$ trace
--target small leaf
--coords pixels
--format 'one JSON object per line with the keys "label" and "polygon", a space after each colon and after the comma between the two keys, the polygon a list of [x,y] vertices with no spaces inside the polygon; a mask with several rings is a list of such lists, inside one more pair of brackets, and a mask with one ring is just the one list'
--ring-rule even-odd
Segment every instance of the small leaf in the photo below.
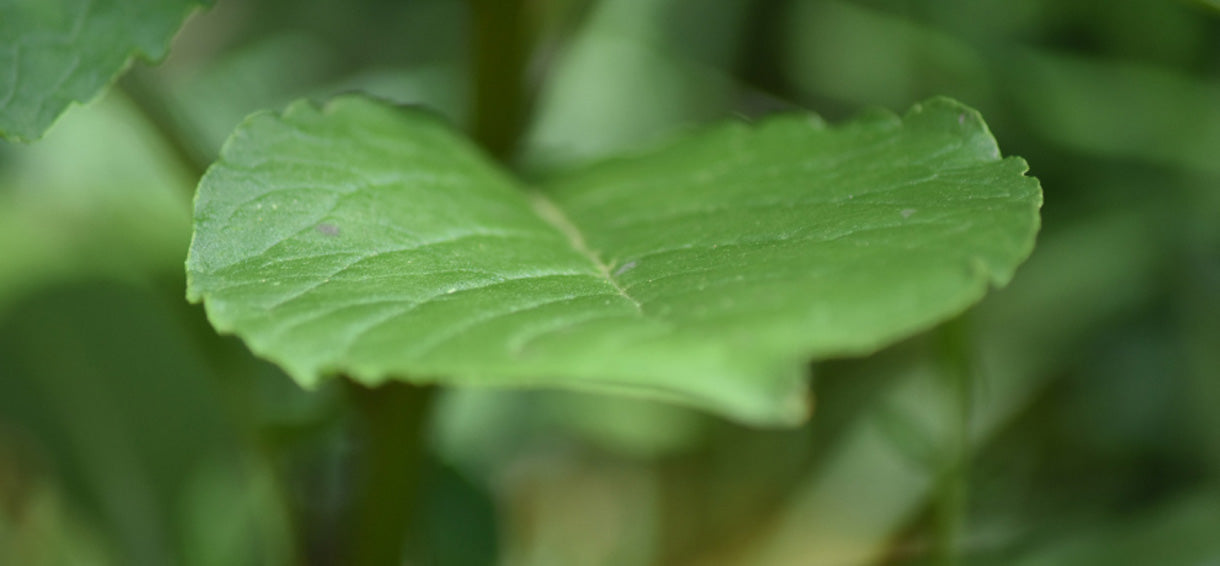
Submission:
{"label": "small leaf", "polygon": [[190,10],[209,0],[4,0],[0,8],[0,136],[29,142],[40,138],[70,103],[88,101],[98,94],[127,66],[135,54],[154,61],[165,56],[168,43]]}
{"label": "small leaf", "polygon": [[194,238],[187,264],[190,299],[203,302],[216,329],[241,335],[255,352],[279,363],[305,387],[339,371],[369,384],[391,379],[459,385],[546,386],[622,392],[690,404],[754,424],[797,423],[809,413],[803,376],[810,358],[869,352],[959,313],[982,296],[989,284],[1004,284],[1033,247],[1042,193],[1020,158],[1003,158],[976,112],[942,98],[917,106],[902,119],[882,112],[833,129],[809,115],[778,117],[753,125],[726,123],[652,152],[590,166],[530,188],[508,176],[467,141],[427,113],[390,107],[359,97],[343,97],[320,110],[306,103],[293,104],[281,115],[255,114],[238,128],[201,184],[197,195]]}

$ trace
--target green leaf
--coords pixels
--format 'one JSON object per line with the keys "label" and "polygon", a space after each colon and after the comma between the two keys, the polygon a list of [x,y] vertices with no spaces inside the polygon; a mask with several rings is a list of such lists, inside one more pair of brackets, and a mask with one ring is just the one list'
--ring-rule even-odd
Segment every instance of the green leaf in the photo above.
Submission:
{"label": "green leaf", "polygon": [[959,313],[982,296],[989,284],[1004,284],[1031,250],[1039,222],[1040,188],[1020,158],[1003,158],[978,114],[955,102],[941,98],[916,106],[903,119],[881,112],[832,129],[811,115],[777,117],[755,125],[723,124],[651,152],[594,165],[529,188],[511,177],[448,127],[425,112],[394,108],[359,97],[344,97],[321,109],[299,102],[281,114],[255,114],[236,130],[197,193],[194,237],[187,263],[189,298],[204,301],[214,327],[242,336],[254,351],[278,363],[306,387],[337,371],[369,384],[391,379],[459,385],[548,386],[621,392],[681,402],[761,425],[799,422],[809,413],[803,378],[810,358],[869,352]]}
{"label": "green leaf", "polygon": [[191,9],[208,0],[4,0],[0,5],[0,91],[0,136],[25,141],[38,140],[70,103],[90,100],[115,79],[136,54],[153,61],[164,57],[171,38]]}

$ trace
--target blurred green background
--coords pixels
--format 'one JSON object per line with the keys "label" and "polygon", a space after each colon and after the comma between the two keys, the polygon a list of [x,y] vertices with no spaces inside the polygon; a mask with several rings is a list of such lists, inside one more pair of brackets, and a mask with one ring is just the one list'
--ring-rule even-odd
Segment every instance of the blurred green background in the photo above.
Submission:
{"label": "blurred green background", "polygon": [[[409,546],[417,564],[594,565],[1220,565],[1220,13],[1215,2],[1154,0],[601,0],[526,0],[519,25],[533,42],[525,70],[530,111],[509,156],[522,172],[568,166],[646,145],[709,120],[808,108],[835,122],[877,105],[899,111],[933,94],[949,95],[981,110],[1006,154],[1025,156],[1045,189],[1044,227],[1034,254],[1012,283],[959,320],[864,358],[814,363],[815,416],[799,430],[752,430],[684,409],[624,399],[551,392],[443,390],[430,418]],[[232,338],[215,336],[198,307],[185,304],[183,271],[194,183],[236,123],[250,111],[355,89],[433,108],[472,129],[472,8],[457,0],[220,0],[187,22],[164,65],[138,65],[104,97],[68,112],[36,145],[0,145],[0,564],[344,564],[345,520],[363,445],[350,391],[337,383],[307,394]]]}

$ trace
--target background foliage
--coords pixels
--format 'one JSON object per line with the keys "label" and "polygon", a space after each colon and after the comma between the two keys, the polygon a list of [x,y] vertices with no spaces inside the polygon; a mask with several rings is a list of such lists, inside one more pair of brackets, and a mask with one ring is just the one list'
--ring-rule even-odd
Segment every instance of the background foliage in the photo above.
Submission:
{"label": "background foliage", "polygon": [[[1207,2],[1124,1],[668,0],[586,2],[529,2],[529,23],[541,41],[530,68],[535,105],[513,154],[522,167],[573,166],[717,117],[808,107],[837,122],[872,104],[899,110],[937,93],[952,96],[982,111],[1005,153],[1027,158],[1047,195],[1038,249],[1011,283],[965,317],[872,356],[815,365],[816,417],[799,430],[750,430],[689,410],[622,399],[551,392],[443,391],[427,422],[429,457],[420,462],[412,547],[423,564],[912,564],[952,562],[989,565],[1206,564],[1220,555],[1220,300],[1220,19]],[[222,1],[187,22],[163,66],[138,66],[103,98],[68,112],[37,145],[0,145],[0,564],[189,564],[341,563],[361,460],[369,399],[337,383],[307,395],[233,339],[219,338],[181,294],[193,185],[232,128],[249,111],[358,88],[395,101],[425,103],[472,129],[470,62],[479,56],[466,4],[449,1]]]}

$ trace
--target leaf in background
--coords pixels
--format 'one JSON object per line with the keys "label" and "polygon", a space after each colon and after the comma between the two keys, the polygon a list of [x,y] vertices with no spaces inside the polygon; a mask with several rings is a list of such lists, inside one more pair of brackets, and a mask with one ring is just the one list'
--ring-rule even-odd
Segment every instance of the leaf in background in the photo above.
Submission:
{"label": "leaf in background", "polygon": [[[285,564],[281,517],[267,495],[259,460],[250,453],[249,431],[233,412],[214,366],[216,350],[202,347],[180,316],[179,306],[148,287],[85,279],[66,285],[47,285],[0,314],[0,437],[11,431],[19,438],[28,439],[35,456],[44,460],[51,483],[62,490],[64,506],[102,536],[119,564],[148,565],[256,564]],[[205,559],[218,556],[230,558],[208,563]]]}
{"label": "leaf in background", "polygon": [[999,563],[1014,566],[1063,566],[1094,565],[1133,566],[1148,564],[1215,564],[1220,558],[1220,544],[1214,534],[1220,525],[1220,494],[1213,488],[1196,488],[1184,494],[1178,494],[1144,512],[1102,522],[1095,520],[1090,521],[1090,528],[1056,533],[1052,540],[1027,542],[1023,548],[1028,549],[1011,559]]}
{"label": "leaf in background", "polygon": [[[81,518],[52,483],[43,478],[19,479],[25,481],[15,481],[9,476],[0,487],[9,493],[0,492],[0,497],[5,497],[4,505],[0,505],[0,563],[28,566],[59,566],[64,564],[98,566],[118,564],[96,528]],[[21,462],[13,454],[3,453],[4,459],[0,459],[0,473],[13,474],[12,465],[20,466]],[[6,449],[0,437],[0,450]]]}
{"label": "leaf in background", "polygon": [[[820,383],[881,378],[886,387],[864,404],[837,433],[827,430],[824,414],[817,423],[819,434],[835,440],[819,453],[817,467],[786,498],[774,521],[765,523],[748,537],[749,542],[727,548],[714,546],[705,551],[709,565],[789,566],[811,564],[858,566],[877,564],[893,548],[889,545],[936,494],[943,476],[944,459],[955,453],[962,422],[954,415],[961,393],[947,377],[934,348],[924,345],[911,349],[896,347],[864,359],[841,363],[836,374],[822,373]],[[1022,277],[1004,290],[990,295],[971,315],[978,358],[969,425],[970,452],[981,455],[994,448],[1007,455],[1014,442],[1001,436],[1006,429],[1027,432],[1032,428],[1018,420],[1052,381],[1070,371],[1100,329],[1114,325],[1116,316],[1153,295],[1157,247],[1148,227],[1155,216],[1121,214],[1080,220],[1069,229],[1041,233],[1037,252],[1022,269]],[[994,535],[996,524],[972,510],[970,532],[962,540]],[[972,481],[972,509],[987,510],[987,484],[998,479],[989,475]],[[1009,497],[1035,499],[1042,484],[1026,484],[1006,490]],[[1031,524],[1052,524],[1063,517],[1039,514]],[[1004,519],[1014,512],[1011,500],[1003,500]],[[998,561],[981,559],[974,563],[995,565]],[[1113,290],[1113,281],[1124,281],[1122,289]],[[1063,526],[1057,524],[1049,529],[1059,535]]]}
{"label": "leaf in background", "polygon": [[[662,0],[651,2],[599,2],[567,49],[560,51],[539,96],[538,109],[527,136],[521,161],[537,169],[568,167],[600,159],[641,143],[650,143],[678,129],[730,114],[737,89],[730,76],[680,50],[680,46],[728,67],[738,46],[731,35],[742,17],[741,3],[709,0],[697,4]],[[674,36],[681,30],[697,30],[697,38],[715,38],[701,46],[699,41],[678,42]],[[642,97],[641,85],[647,85],[647,95]]]}
{"label": "leaf in background", "polygon": [[528,189],[502,172],[466,141],[431,116],[347,96],[322,109],[295,103],[282,115],[258,114],[239,127],[199,187],[188,271],[188,297],[204,301],[215,328],[242,336],[254,351],[284,366],[302,385],[311,386],[327,373],[344,372],[367,384],[393,379],[460,385],[549,386],[623,392],[684,403],[757,424],[792,424],[806,417],[805,364],[812,357],[868,352],[955,315],[980,298],[990,284],[1004,284],[1032,248],[1042,196],[1021,159],[1003,158],[976,112],[942,98],[917,106],[901,119],[884,112],[831,129],[811,115],[780,117],[755,126],[725,124],[648,154],[603,163]]}
{"label": "leaf in background", "polygon": [[[789,58],[785,66],[789,81],[806,97],[841,101],[851,108],[862,104],[897,106],[935,94],[944,94],[976,104],[991,99],[988,62],[967,43],[944,32],[860,3],[826,1],[822,2],[796,2],[785,24]],[[1001,11],[1001,7],[988,5],[990,12]],[[978,26],[980,17],[972,21]]]}
{"label": "leaf in background", "polygon": [[1026,126],[1047,140],[1071,149],[1112,158],[1176,167],[1212,175],[1220,173],[1220,161],[1215,158],[1220,142],[1220,107],[1215,102],[1220,95],[1220,81],[1209,80],[1177,71],[1153,66],[1088,58],[1050,51],[1020,51],[1008,91],[1014,108]]}
{"label": "leaf in background", "polygon": [[181,264],[182,251],[189,244],[191,174],[183,169],[157,138],[156,132],[122,94],[114,90],[93,103],[73,109],[63,123],[38,144],[0,146],[0,292],[0,313],[30,292],[55,283],[92,278],[141,282],[168,272]]}
{"label": "leaf in background", "polygon": [[0,4],[0,70],[0,132],[1,136],[24,141],[37,140],[70,103],[87,101],[93,98],[121,72],[136,54],[153,61],[165,55],[169,41],[189,11],[207,0],[11,0]]}

